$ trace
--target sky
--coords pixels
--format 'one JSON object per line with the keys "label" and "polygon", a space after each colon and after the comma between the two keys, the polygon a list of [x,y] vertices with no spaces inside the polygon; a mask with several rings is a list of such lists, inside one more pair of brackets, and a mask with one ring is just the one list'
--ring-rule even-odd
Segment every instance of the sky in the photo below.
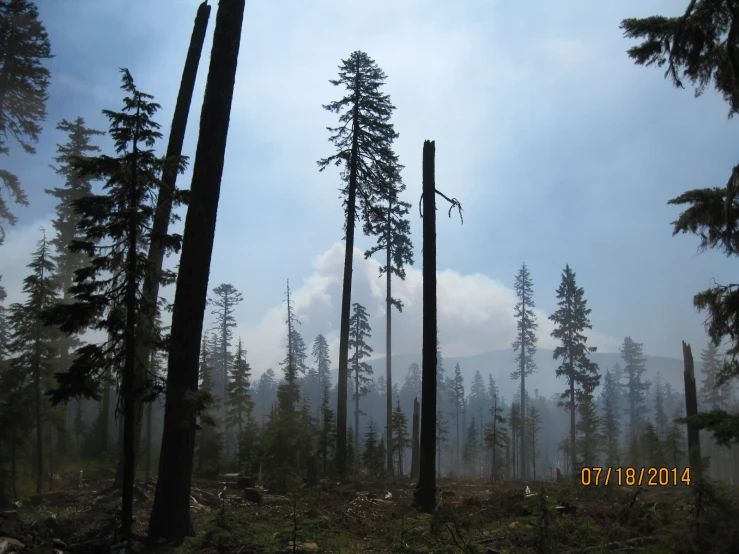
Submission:
{"label": "sky", "polygon": [[[643,344],[646,354],[680,357],[682,339],[701,349],[705,346],[704,316],[693,308],[693,295],[717,282],[727,282],[735,265],[717,252],[698,253],[695,236],[672,236],[672,223],[681,211],[666,201],[690,189],[725,185],[735,161],[736,122],[727,118],[728,107],[713,90],[696,99],[690,87],[678,91],[664,76],[664,69],[635,66],[625,52],[634,42],[624,38],[618,24],[625,18],[682,14],[684,3],[664,0],[506,2],[502,0],[377,0],[373,2],[249,0],[246,7],[208,289],[227,281],[244,294],[234,314],[255,376],[284,358],[286,338],[284,293],[288,278],[306,343],[324,332],[336,363],[344,250],[338,168],[319,172],[316,161],[334,153],[326,127],[336,125],[337,116],[321,108],[345,93],[328,82],[337,77],[339,63],[357,49],[367,52],[388,75],[384,90],[396,107],[392,120],[399,135],[393,146],[404,168],[405,200],[413,204],[410,216],[415,263],[393,290],[406,304],[402,314],[393,313],[393,352],[420,355],[422,306],[420,193],[423,140],[436,141],[436,187],[463,203],[464,225],[439,202],[437,260],[439,337],[446,356],[465,356],[510,347],[515,335],[513,280],[524,261],[533,277],[540,349],[554,347],[549,316],[556,308],[556,290],[566,263],[572,267],[592,311],[590,343],[605,352],[616,352],[626,335]],[[108,130],[101,110],[122,108],[119,68],[129,68],[139,89],[152,94],[162,107],[156,117],[165,136],[157,147],[163,154],[198,0],[39,0],[37,4],[53,50],[47,120],[34,157],[14,149],[1,163],[19,176],[32,204],[14,209],[19,220],[0,249],[0,272],[11,301],[17,302],[40,226],[51,229],[54,200],[42,191],[62,184],[50,166],[57,144],[66,140],[55,124],[82,116],[91,127]],[[371,316],[374,356],[385,356],[384,281],[378,278],[380,260],[362,257],[375,240],[359,234],[354,255],[353,301],[365,305]],[[184,148],[193,163],[217,3],[213,6]],[[97,141],[105,153],[113,153],[108,136]],[[180,187],[190,187],[190,170],[177,180]]]}

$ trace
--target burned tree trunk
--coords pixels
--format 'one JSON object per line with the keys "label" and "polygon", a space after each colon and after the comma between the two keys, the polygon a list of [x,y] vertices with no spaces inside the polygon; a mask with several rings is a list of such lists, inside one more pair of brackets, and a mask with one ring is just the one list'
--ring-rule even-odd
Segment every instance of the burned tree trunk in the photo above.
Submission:
{"label": "burned tree trunk", "polygon": [[149,536],[181,540],[194,534],[190,516],[190,498],[196,419],[198,384],[198,363],[217,213],[245,5],[245,0],[220,0],[217,15],[208,77],[201,115],[199,136],[193,172],[190,203],[187,212],[172,320],[168,368],[168,383],[158,480],[149,526]]}
{"label": "burned tree trunk", "polygon": [[412,449],[411,472],[411,480],[417,479],[419,475],[419,443],[420,435],[419,437],[420,427],[420,405],[417,398],[414,398],[414,402],[412,426]]}
{"label": "burned tree trunk", "polygon": [[[684,373],[685,396],[686,410],[686,419],[697,414],[697,394],[693,360],[691,347],[683,341]],[[692,474],[691,477],[701,478],[701,452],[698,427],[692,423],[687,423],[689,462]]]}
{"label": "burned tree trunk", "polygon": [[425,216],[423,220],[423,331],[422,354],[422,392],[419,467],[419,478],[415,493],[415,501],[419,508],[426,511],[432,511],[436,504],[436,474],[435,470],[436,438],[436,339],[437,335],[436,290],[436,233],[435,218],[436,204],[434,168],[435,145],[433,141],[425,141],[423,149],[423,200],[422,205]]}

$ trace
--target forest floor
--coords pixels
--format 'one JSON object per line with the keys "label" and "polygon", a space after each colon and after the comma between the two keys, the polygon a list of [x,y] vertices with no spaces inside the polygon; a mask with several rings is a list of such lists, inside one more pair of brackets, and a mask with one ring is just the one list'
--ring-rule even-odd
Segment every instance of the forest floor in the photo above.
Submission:
{"label": "forest floor", "polygon": [[[724,485],[649,487],[586,487],[576,484],[506,482],[498,484],[441,481],[438,508],[433,514],[420,513],[412,506],[413,490],[411,483],[356,483],[345,485],[327,482],[286,495],[273,495],[261,489],[250,489],[250,497],[260,496],[261,504],[244,499],[244,493],[231,483],[195,481],[193,495],[193,521],[198,535],[177,546],[145,547],[143,543],[134,542],[135,552],[186,553],[361,553],[442,553],[607,552],[739,552],[739,492]],[[109,482],[97,489],[63,490],[35,496],[0,515],[0,553],[19,551],[26,553],[120,552],[115,548],[119,509],[118,492],[106,495],[100,492]],[[143,541],[153,498],[153,484],[137,483],[134,534]],[[532,494],[524,494],[527,483]],[[696,504],[702,507],[696,518]]]}

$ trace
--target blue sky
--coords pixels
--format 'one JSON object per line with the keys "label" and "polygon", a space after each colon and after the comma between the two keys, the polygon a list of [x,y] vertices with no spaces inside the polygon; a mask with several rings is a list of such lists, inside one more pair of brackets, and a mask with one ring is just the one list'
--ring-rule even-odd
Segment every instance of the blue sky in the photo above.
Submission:
{"label": "blue sky", "polygon": [[[615,351],[626,334],[643,343],[646,354],[680,357],[680,340],[704,347],[703,315],[693,309],[692,296],[716,281],[728,281],[733,265],[718,253],[697,254],[695,237],[671,237],[671,225],[680,211],[666,202],[687,189],[724,185],[735,162],[736,122],[727,119],[728,108],[712,90],[696,100],[691,89],[678,90],[663,78],[663,69],[636,67],[625,53],[633,42],[624,39],[618,23],[626,17],[680,14],[682,2],[634,0],[610,3],[579,0],[556,5],[548,2],[378,0],[374,2],[251,0],[247,2],[209,288],[228,281],[245,294],[237,312],[238,328],[256,375],[283,357],[285,280],[290,278],[306,342],[322,331],[328,336],[336,360],[343,244],[338,170],[317,171],[316,161],[333,153],[325,127],[336,123],[336,116],[320,108],[343,94],[328,82],[353,50],[365,50],[389,76],[385,88],[397,108],[393,118],[399,137],[396,144],[410,203],[416,265],[396,290],[408,307],[393,320],[396,353],[421,351],[421,228],[418,214],[423,140],[436,140],[437,188],[460,199],[465,209],[464,225],[438,211],[439,335],[446,354],[460,356],[509,347],[514,333],[512,280],[524,260],[532,272],[540,324],[540,347],[551,347],[549,315],[556,307],[555,291],[566,262],[574,269],[592,310],[592,342],[603,351]],[[163,108],[158,115],[166,139],[198,0],[41,0],[37,3],[55,54],[47,122],[34,157],[13,150],[1,163],[19,175],[32,203],[28,208],[16,207],[19,224],[9,229],[0,267],[11,301],[17,301],[30,250],[53,214],[53,201],[42,190],[60,185],[49,164],[62,135],[54,128],[59,119],[83,116],[92,127],[108,129],[100,110],[121,108],[119,67],[128,67],[140,89],[153,95]],[[384,355],[384,294],[375,260],[364,261],[358,251],[354,265],[355,300],[366,305],[372,317],[375,354]],[[184,152],[193,157],[217,3],[213,7]],[[356,246],[363,252],[373,241],[362,236]],[[190,171],[179,179],[179,186],[189,187]],[[107,137],[98,143],[110,153]]]}

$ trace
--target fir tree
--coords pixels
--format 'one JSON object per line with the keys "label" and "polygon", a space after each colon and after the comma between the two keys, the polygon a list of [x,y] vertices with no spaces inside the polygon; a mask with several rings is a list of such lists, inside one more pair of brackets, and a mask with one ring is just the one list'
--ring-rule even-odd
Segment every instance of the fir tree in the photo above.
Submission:
{"label": "fir tree", "polygon": [[[730,117],[739,111],[739,63],[734,53],[738,42],[735,30],[739,20],[737,10],[730,4],[705,0],[691,0],[682,16],[676,17],[653,16],[641,19],[632,18],[623,20],[621,26],[628,38],[644,39],[642,43],[629,49],[628,54],[639,65],[669,66],[666,74],[677,88],[683,88],[684,79],[696,86],[697,97],[712,84],[728,104]],[[670,200],[668,204],[688,206],[673,223],[673,235],[689,233],[699,236],[699,251],[717,249],[729,256],[736,256],[739,252],[739,197],[736,193],[739,180],[739,165],[735,165],[725,186],[690,190]],[[717,284],[695,295],[694,304],[699,310],[707,311],[706,328],[712,343],[717,347],[728,337],[725,365],[720,377],[721,382],[739,375],[739,287],[732,283]],[[736,440],[739,436],[739,418],[722,410],[701,414],[692,417],[691,423],[713,431],[716,440]]]}
{"label": "fir tree", "polygon": [[464,382],[459,363],[456,363],[454,376],[447,384],[447,389],[449,392],[449,398],[454,408],[454,415],[456,427],[455,431],[456,451],[456,461],[457,467],[460,467],[461,458],[460,439],[460,411],[463,411],[465,394]]}
{"label": "fir tree", "polygon": [[271,406],[275,399],[276,395],[277,382],[274,370],[268,368],[260,377],[257,383],[256,392],[256,403],[259,413],[263,415],[269,413]]}
{"label": "fir tree", "polygon": [[467,469],[467,474],[474,477],[476,473],[476,466],[479,454],[480,445],[479,444],[479,432],[473,415],[469,426],[466,431],[466,438],[464,446],[462,459]]}
{"label": "fir tree", "polygon": [[226,425],[237,429],[239,468],[244,468],[250,454],[248,444],[254,441],[250,433],[254,403],[251,398],[250,385],[251,368],[245,358],[246,354],[243,348],[241,339],[239,339],[236,352],[231,371],[231,378],[228,383],[226,403]]}
{"label": "fir tree", "polygon": [[364,448],[361,457],[364,468],[366,469],[370,476],[378,478],[382,477],[384,473],[385,455],[383,441],[379,440],[374,420],[371,417],[365,437]]}
{"label": "fir tree", "polygon": [[482,409],[487,407],[487,398],[488,392],[486,389],[484,381],[480,372],[477,369],[470,386],[470,392],[468,396],[467,403],[469,410],[473,413],[475,413]]}
{"label": "fir tree", "polygon": [[408,432],[408,418],[401,408],[400,399],[398,396],[395,410],[393,411],[392,424],[392,428],[395,433],[392,443],[394,450],[393,455],[397,465],[397,475],[402,477],[404,474],[404,463],[406,450],[411,447],[411,438]]}
{"label": "fir tree", "polygon": [[438,460],[437,463],[437,475],[441,478],[441,452],[445,449],[444,444],[448,442],[447,436],[449,432],[448,421],[444,419],[442,409],[438,407],[436,421],[436,443]]}
{"label": "fir tree", "polygon": [[586,394],[581,397],[577,407],[579,418],[577,425],[578,439],[576,444],[578,460],[573,457],[573,464],[581,464],[581,467],[594,467],[598,465],[599,459],[599,452],[602,447],[602,437],[600,433],[601,425],[600,419],[597,413],[596,405],[592,394]]}
{"label": "fir tree", "polygon": [[355,445],[359,443],[359,417],[361,413],[359,406],[360,398],[368,393],[368,384],[373,373],[372,366],[363,360],[370,356],[373,350],[365,341],[371,337],[371,330],[368,313],[361,304],[353,303],[354,312],[350,320],[350,335],[349,344],[352,354],[350,361],[350,368],[353,373],[354,391],[352,398],[355,403],[354,421]]}
{"label": "fir tree", "polygon": [[419,364],[414,362],[409,366],[404,383],[401,389],[401,393],[404,398],[420,398],[421,394],[421,368]]}
{"label": "fir tree", "polygon": [[44,325],[43,318],[44,311],[57,302],[59,287],[55,273],[56,267],[53,261],[49,244],[44,233],[28,266],[33,272],[23,280],[23,291],[27,298],[23,304],[15,303],[10,306],[8,321],[12,332],[8,348],[13,354],[10,364],[17,371],[25,371],[32,379],[35,437],[36,493],[40,495],[43,485],[44,461],[44,425],[49,416],[48,405],[43,397],[51,382],[54,369],[58,359],[60,335],[56,329]]}
{"label": "fir tree", "polygon": [[[511,373],[511,380],[520,379],[521,410],[526,414],[526,407],[525,403],[526,395],[525,378],[533,373],[536,368],[534,357],[538,340],[535,333],[538,325],[533,309],[535,305],[533,301],[533,282],[525,262],[516,275],[514,287],[518,301],[514,309],[514,316],[517,321],[518,336],[512,345],[513,351],[519,351],[516,358],[517,369]],[[521,449],[520,454],[521,478],[526,478],[526,465],[527,456],[525,450],[524,429],[525,425],[521,420]]]}
{"label": "fir tree", "polygon": [[528,418],[529,423],[528,428],[530,429],[531,443],[532,469],[532,479],[536,482],[536,460],[540,455],[537,439],[538,434],[541,430],[541,425],[542,419],[539,410],[534,406],[530,406]]}
{"label": "fir tree", "polygon": [[330,407],[330,390],[328,381],[324,381],[321,405],[321,432],[318,443],[319,457],[322,464],[324,475],[328,474],[328,468],[329,460],[335,449],[336,441],[336,434],[335,413]]}
{"label": "fir tree", "polygon": [[366,53],[355,50],[339,68],[339,79],[329,81],[334,85],[346,87],[348,95],[323,107],[327,110],[340,115],[338,127],[328,129],[332,134],[329,139],[336,148],[336,153],[317,162],[321,172],[330,165],[343,166],[341,177],[345,184],[342,193],[346,214],[344,227],[346,241],[342,298],[341,326],[340,331],[337,425],[338,436],[337,449],[337,467],[339,474],[343,475],[345,469],[346,447],[345,443],[347,414],[346,399],[350,344],[350,321],[352,272],[357,199],[364,216],[366,234],[372,233],[370,214],[380,209],[381,200],[393,197],[388,190],[389,185],[398,183],[400,167],[391,146],[397,135],[390,120],[394,108],[388,95],[380,92],[380,87],[385,83],[386,75]]}
{"label": "fir tree", "polygon": [[497,394],[493,396],[493,405],[490,410],[491,420],[486,426],[485,431],[485,440],[486,448],[490,451],[491,459],[491,479],[496,480],[502,478],[502,473],[500,465],[500,450],[506,447],[507,433],[505,427],[506,419],[501,415],[505,409],[498,404],[498,399]]}
{"label": "fir tree", "polygon": [[621,356],[625,364],[623,374],[626,380],[625,387],[629,408],[629,427],[631,433],[635,432],[638,419],[638,410],[644,402],[646,392],[650,384],[642,381],[641,376],[646,370],[646,360],[643,354],[643,344],[634,342],[632,338],[627,336],[624,341],[620,349]]}
{"label": "fir tree", "polygon": [[[243,296],[231,283],[222,283],[211,291],[215,296],[208,301],[216,308],[210,313],[215,316],[214,330],[217,334],[219,341],[219,348],[212,353],[219,395],[224,402],[227,397],[228,377],[228,371],[233,362],[233,356],[230,350],[233,336],[233,330],[236,326],[236,321],[233,315],[235,307],[243,300]],[[225,405],[222,410],[225,414]]]}
{"label": "fir tree", "polygon": [[508,420],[509,421],[511,434],[510,434],[512,450],[512,463],[511,467],[514,479],[518,478],[523,479],[524,477],[518,473],[519,467],[517,461],[518,459],[520,464],[520,455],[528,456],[524,450],[518,450],[518,445],[523,442],[522,438],[522,421],[520,407],[520,403],[512,402],[510,410]]}
{"label": "fir tree", "polygon": [[499,395],[499,390],[497,385],[495,381],[492,376],[492,373],[489,373],[488,386],[488,394],[492,400],[496,399]]}
{"label": "fir tree", "polygon": [[69,244],[72,251],[84,252],[90,258],[89,265],[76,271],[74,284],[69,291],[74,301],[54,307],[47,321],[59,325],[62,331],[72,334],[88,329],[107,332],[108,340],[101,344],[88,344],[78,349],[76,358],[67,371],[57,373],[58,389],[51,394],[54,404],[73,396],[99,397],[100,375],[107,366],[120,371],[124,419],[122,536],[129,537],[131,530],[135,456],[134,433],[136,400],[141,397],[141,385],[135,382],[138,362],[136,352],[140,340],[157,344],[160,340],[157,336],[141,336],[139,325],[141,312],[156,313],[156,307],[147,306],[140,293],[140,284],[149,268],[144,249],[149,239],[149,226],[153,211],[153,197],[160,183],[158,176],[165,166],[175,166],[179,172],[184,170],[184,161],[181,157],[157,158],[154,152],[155,141],[160,138],[159,125],[151,119],[161,106],[151,101],[153,97],[138,90],[129,72],[123,68],[122,89],[128,93],[121,112],[103,111],[111,122],[110,132],[118,157],[102,156],[75,159],[74,166],[80,175],[105,180],[104,195],[89,195],[76,201],[75,207],[80,216],[78,227],[82,238]]}
{"label": "fir tree", "polygon": [[724,410],[727,408],[726,395],[727,384],[720,384],[720,374],[722,367],[722,363],[718,347],[709,341],[707,348],[701,351],[701,357],[703,377],[701,389],[702,400],[707,410]]}
{"label": "fir tree", "polygon": [[[585,399],[590,396],[599,383],[598,365],[588,359],[587,354],[596,352],[596,347],[586,347],[587,338],[584,334],[585,330],[592,329],[589,319],[590,310],[584,297],[584,289],[576,285],[576,274],[567,265],[562,275],[561,284],[557,290],[558,308],[549,318],[556,326],[551,336],[562,343],[554,349],[554,359],[562,358],[562,362],[556,372],[557,377],[566,376],[569,388],[559,396],[567,402],[560,402],[570,412],[570,456],[574,466],[577,462],[576,421],[576,403],[581,399]],[[591,428],[591,424],[587,423],[586,428]],[[591,413],[589,407],[586,413]]]}
{"label": "fir tree", "polygon": [[641,465],[648,467],[658,467],[666,465],[666,461],[663,455],[660,439],[652,422],[647,421],[642,432],[640,450],[643,456]]}
{"label": "fir tree", "polygon": [[604,440],[604,445],[605,463],[611,467],[620,467],[619,439],[620,435],[620,419],[619,415],[620,397],[620,388],[617,380],[611,372],[607,370],[604,376],[603,388],[601,393],[603,412],[601,419],[602,433]]}
{"label": "fir tree", "polygon": [[[34,143],[38,143],[38,137],[42,130],[41,124],[46,118],[47,91],[50,80],[50,70],[43,66],[43,62],[52,58],[50,42],[44,26],[38,18],[38,10],[34,3],[27,0],[1,0],[0,5],[0,155],[9,153],[8,140],[12,138],[29,154],[35,154]],[[0,169],[0,180],[12,200],[19,205],[28,205],[27,197],[23,190],[17,177],[8,171]],[[10,210],[2,194],[0,194],[0,245],[4,238],[3,219],[14,226],[17,219]]]}
{"label": "fir tree", "polygon": [[324,390],[324,384],[330,384],[330,365],[329,346],[327,341],[323,334],[319,334],[314,341],[311,353],[315,362],[315,370],[316,388],[317,394],[315,398],[323,398]]}
{"label": "fir tree", "polygon": [[400,178],[401,165],[397,164],[392,169],[386,190],[386,204],[385,209],[372,210],[370,219],[371,227],[366,230],[377,236],[377,244],[365,252],[365,260],[379,251],[385,250],[385,265],[379,268],[380,276],[386,275],[386,377],[385,381],[387,454],[387,471],[392,474],[393,468],[392,453],[394,449],[392,445],[393,434],[392,423],[392,344],[391,340],[392,320],[392,307],[395,306],[402,313],[403,301],[392,297],[392,274],[405,281],[405,272],[404,265],[413,265],[413,248],[410,236],[410,224],[407,218],[411,205],[399,199],[399,194],[406,189]]}

